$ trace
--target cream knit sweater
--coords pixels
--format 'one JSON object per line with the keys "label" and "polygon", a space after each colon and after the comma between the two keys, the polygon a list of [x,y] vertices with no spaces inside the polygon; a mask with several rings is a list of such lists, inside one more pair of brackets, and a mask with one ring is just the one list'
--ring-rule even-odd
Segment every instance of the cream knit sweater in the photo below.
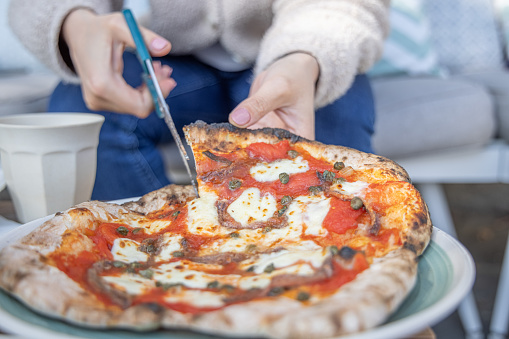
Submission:
{"label": "cream knit sweater", "polygon": [[[278,58],[296,51],[303,51],[315,56],[320,66],[320,73],[314,105],[319,108],[337,99],[348,90],[356,74],[366,72],[381,55],[384,37],[388,34],[388,8],[390,0],[150,0],[151,11],[149,28],[172,42],[172,54],[190,54],[219,42],[236,59],[242,62],[252,62],[255,66],[255,73],[259,73]],[[78,7],[89,8],[100,14],[121,10],[122,0],[14,0],[9,7],[9,24],[25,46],[45,64],[68,82],[78,83],[79,79],[64,61],[58,47],[61,24],[69,12]]]}

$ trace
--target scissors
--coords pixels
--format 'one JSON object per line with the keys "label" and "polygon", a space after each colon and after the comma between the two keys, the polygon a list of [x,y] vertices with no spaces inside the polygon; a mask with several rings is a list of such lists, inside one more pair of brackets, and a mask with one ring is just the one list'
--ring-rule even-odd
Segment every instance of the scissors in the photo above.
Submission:
{"label": "scissors", "polygon": [[123,14],[136,46],[137,55],[144,71],[142,77],[150,92],[152,97],[157,115],[164,120],[169,128],[176,143],[196,194],[199,197],[197,185],[192,174],[189,163],[190,159],[187,153],[170,114],[169,107],[164,98],[156,77],[152,63],[152,59],[147,49],[140,31],[132,12],[128,9],[124,9]]}

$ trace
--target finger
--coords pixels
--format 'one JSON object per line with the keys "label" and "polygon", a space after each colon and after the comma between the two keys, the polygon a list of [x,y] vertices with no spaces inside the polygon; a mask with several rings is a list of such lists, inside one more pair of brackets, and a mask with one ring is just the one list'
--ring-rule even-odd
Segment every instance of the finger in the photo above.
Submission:
{"label": "finger", "polygon": [[[163,56],[169,53],[171,49],[171,45],[170,42],[159,35],[150,30],[140,26],[140,31],[142,35],[149,52],[153,56]],[[110,24],[115,28],[113,30],[115,38],[126,43],[129,47],[136,48],[135,44],[129,29],[122,14],[117,15],[112,17]]]}
{"label": "finger", "polygon": [[285,80],[281,78],[277,78],[263,84],[246,99],[237,106],[232,112],[229,117],[229,122],[239,127],[248,127],[256,123],[268,113],[281,108],[287,103],[288,91],[288,85]]}

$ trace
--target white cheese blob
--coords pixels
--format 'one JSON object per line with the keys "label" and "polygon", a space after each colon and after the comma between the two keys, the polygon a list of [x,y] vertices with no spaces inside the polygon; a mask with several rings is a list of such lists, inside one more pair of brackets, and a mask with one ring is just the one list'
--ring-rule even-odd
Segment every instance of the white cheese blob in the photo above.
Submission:
{"label": "white cheese blob", "polygon": [[200,198],[194,199],[188,205],[188,231],[194,234],[203,235],[220,235],[228,233],[219,225],[216,203],[218,199],[217,195],[213,192],[209,192],[204,190],[204,191],[200,193]]}
{"label": "white cheese blob", "polygon": [[178,289],[174,291],[171,288],[164,297],[165,302],[170,303],[184,303],[192,305],[199,308],[214,308],[223,306],[224,304],[223,300],[224,296],[223,295],[208,291],[190,290]]}
{"label": "white cheese blob", "polygon": [[323,222],[330,209],[330,198],[327,198],[322,194],[314,196],[301,196],[294,199],[290,205],[287,211],[289,225],[295,227],[301,227],[306,226],[305,234],[307,235],[324,236],[328,234],[328,231],[322,227]]}
{"label": "white cheese blob", "polygon": [[138,248],[141,244],[128,238],[116,238],[111,249],[114,260],[130,263],[131,262],[146,262],[150,256],[147,253],[139,251]]}
{"label": "white cheese blob", "polygon": [[[181,284],[190,288],[206,288],[208,283],[217,280],[217,275],[207,273],[191,269],[187,263],[179,261],[166,264],[163,264],[158,267],[153,269],[154,272],[153,279],[162,283],[177,284]],[[234,275],[229,275],[230,279],[234,278]],[[207,267],[204,263],[203,267]]]}
{"label": "white cheese blob", "polygon": [[124,291],[131,295],[139,295],[144,293],[155,286],[152,280],[144,278],[140,276],[136,276],[129,274],[123,274],[119,276],[106,276],[102,277],[106,282],[114,286],[116,289]]}
{"label": "white cheese blob", "polygon": [[[266,254],[261,254],[258,259],[251,261],[247,261],[241,264],[241,267],[254,266],[254,273],[259,274],[263,273],[267,267],[272,265],[276,269],[278,269],[292,266],[302,261],[303,263],[308,264],[316,268],[320,268],[326,259],[330,257],[330,251],[321,247],[320,249],[314,250],[295,251],[283,250]],[[305,270],[303,275],[308,275],[311,271]]]}
{"label": "white cheese blob", "polygon": [[279,174],[284,172],[290,175],[293,174],[307,172],[309,168],[308,162],[300,156],[293,159],[285,159],[277,160],[273,162],[269,163],[260,163],[254,166],[250,170],[250,174],[256,181],[261,182],[267,182],[274,181],[279,179]]}
{"label": "white cheese blob", "polygon": [[339,189],[339,192],[346,195],[363,196],[363,192],[370,184],[366,182],[360,181],[356,181],[354,182],[346,182],[339,184],[338,185],[337,189]]}
{"label": "white cheese blob", "polygon": [[243,226],[246,226],[250,223],[257,221],[267,221],[277,211],[277,201],[272,195],[268,193],[261,197],[259,188],[248,188],[234,201],[228,206],[227,211],[233,219]]}
{"label": "white cheese blob", "polygon": [[165,233],[161,242],[161,247],[159,253],[155,258],[155,261],[164,261],[169,260],[173,258],[172,253],[176,251],[180,251],[182,248],[181,241],[183,238],[180,234],[175,234]]}

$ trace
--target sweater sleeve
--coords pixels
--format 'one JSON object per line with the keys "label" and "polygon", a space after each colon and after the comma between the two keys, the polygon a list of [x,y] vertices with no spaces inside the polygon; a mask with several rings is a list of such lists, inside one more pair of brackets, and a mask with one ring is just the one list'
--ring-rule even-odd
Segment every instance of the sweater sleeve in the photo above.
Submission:
{"label": "sweater sleeve", "polygon": [[71,11],[77,8],[88,8],[99,14],[104,14],[121,8],[122,4],[122,0],[16,0],[10,2],[9,13],[9,25],[24,46],[40,60],[44,64],[59,75],[66,82],[78,83],[79,79],[74,71],[68,65],[65,61],[60,48],[61,44],[59,43],[61,27],[64,20]]}
{"label": "sweater sleeve", "polygon": [[334,101],[343,95],[350,87],[356,74],[366,72],[382,54],[383,42],[388,33],[389,0],[278,0],[273,4],[274,20],[272,25],[263,38],[255,70],[255,74],[261,72],[276,60],[288,54],[300,51],[313,55],[319,63],[320,73],[315,98],[315,108],[322,107]]}

